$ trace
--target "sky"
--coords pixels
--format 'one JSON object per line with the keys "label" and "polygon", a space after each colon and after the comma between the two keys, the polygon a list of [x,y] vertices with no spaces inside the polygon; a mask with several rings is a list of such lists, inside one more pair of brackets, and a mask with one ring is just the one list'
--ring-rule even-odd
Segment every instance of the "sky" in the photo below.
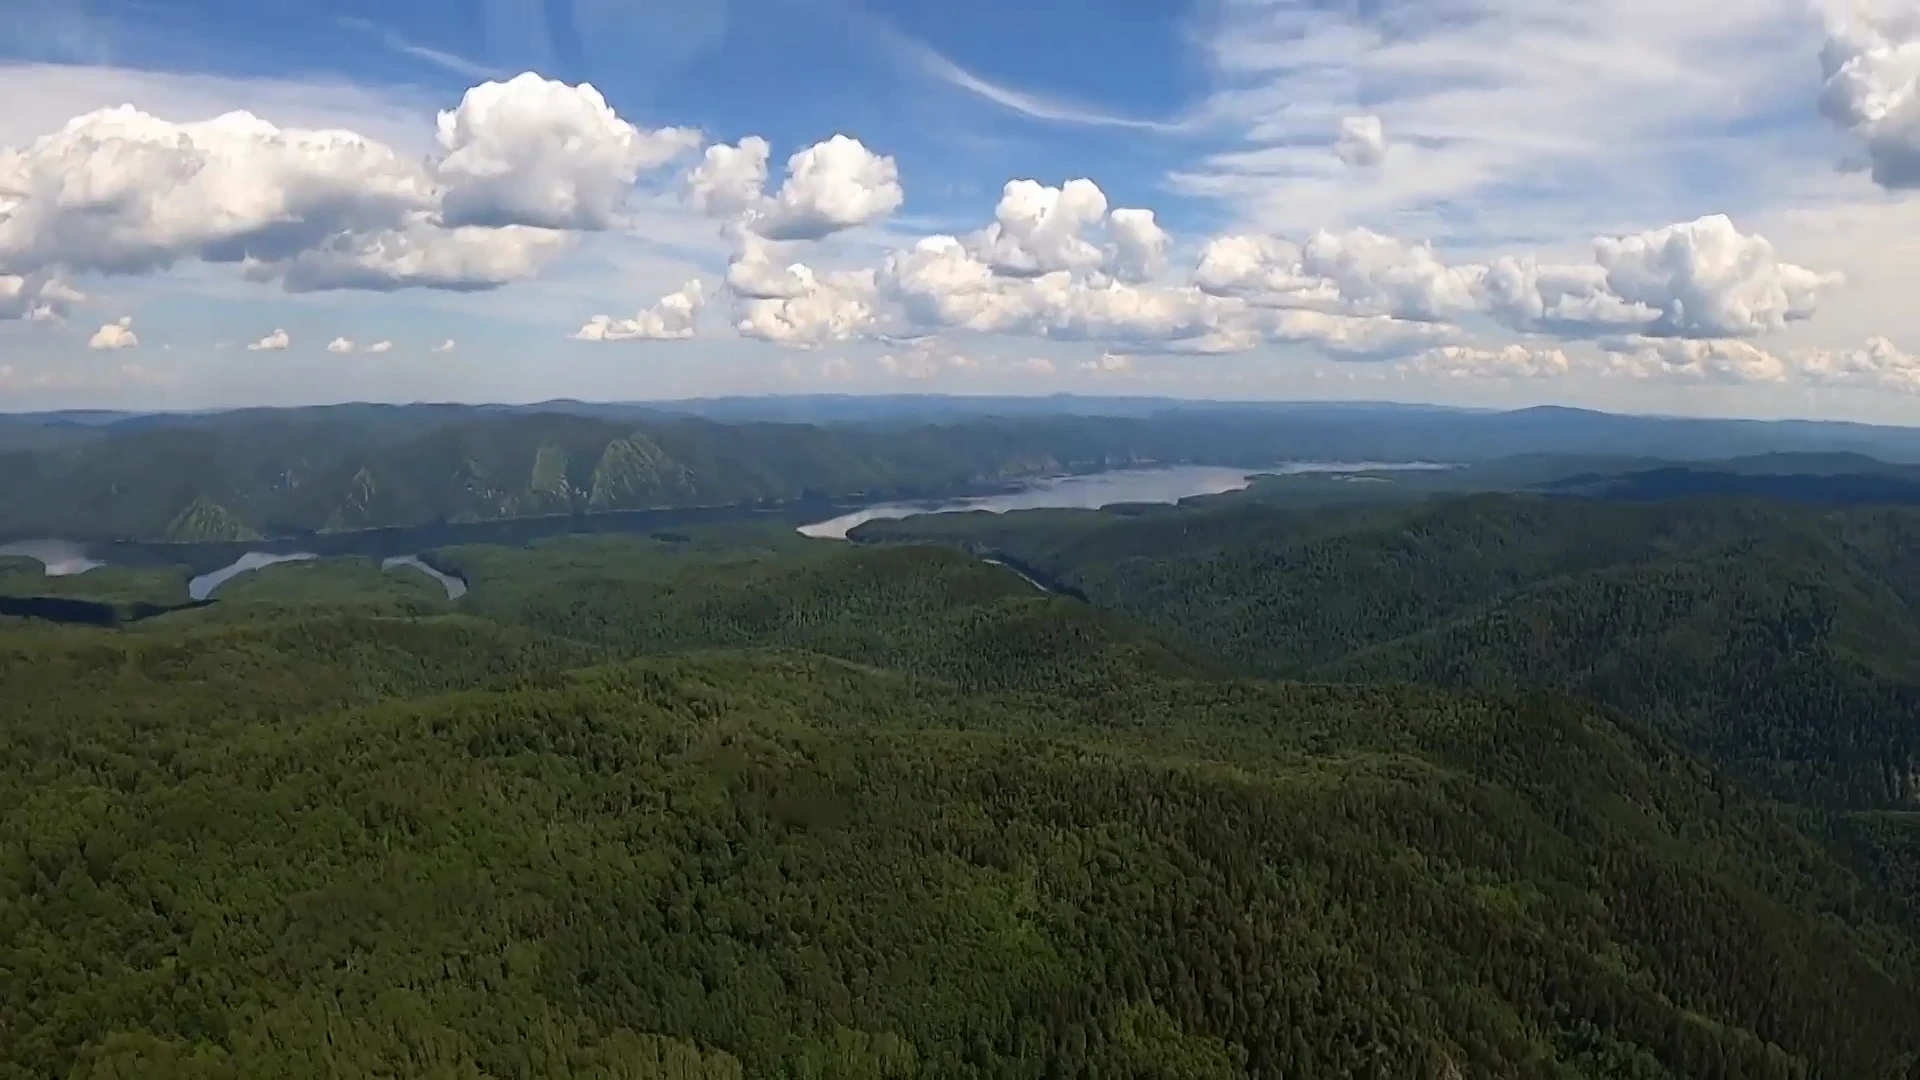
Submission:
{"label": "sky", "polygon": [[1370,399],[1489,406],[1568,404],[1631,412],[1920,422],[1920,1],[1910,0],[1045,0],[102,0],[0,1],[0,411],[396,401],[636,400],[779,393],[1090,393],[1249,399]]}

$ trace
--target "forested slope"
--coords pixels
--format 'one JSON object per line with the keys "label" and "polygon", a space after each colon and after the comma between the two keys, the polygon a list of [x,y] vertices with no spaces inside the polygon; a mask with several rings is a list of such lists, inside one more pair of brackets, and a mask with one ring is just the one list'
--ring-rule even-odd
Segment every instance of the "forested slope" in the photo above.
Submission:
{"label": "forested slope", "polygon": [[737,653],[637,661],[558,676],[569,646],[469,619],[328,618],[224,624],[194,615],[181,630],[7,632],[8,745],[0,793],[12,810],[0,824],[0,1075],[248,1077],[337,1073],[466,1076],[1900,1076],[1920,1047],[1911,944],[1877,920],[1873,898],[1819,850],[1681,756],[1567,701],[1147,679],[1092,694],[961,695],[937,683],[792,655]]}
{"label": "forested slope", "polygon": [[1013,689],[1031,685],[1104,687],[1137,672],[1189,676],[1208,666],[1123,618],[1040,592],[1016,574],[957,552],[931,547],[874,550],[813,541],[784,552],[681,552],[679,544],[619,539],[595,542],[561,541],[526,549],[445,549],[435,557],[475,586],[465,610],[555,635],[604,645],[629,654],[731,646],[789,646],[945,681],[966,689]]}
{"label": "forested slope", "polygon": [[938,539],[1004,554],[1109,609],[1124,613],[1209,656],[1261,674],[1360,681],[1407,680],[1480,689],[1537,686],[1590,697],[1642,717],[1777,797],[1850,808],[1914,807],[1920,794],[1920,590],[1920,515],[1904,510],[1819,511],[1721,499],[1638,504],[1512,496],[1479,496],[1412,507],[1374,506],[1295,511],[1243,504],[1130,515],[1086,512],[938,516],[863,526],[860,539]]}
{"label": "forested slope", "polygon": [[[1123,582],[1151,583],[1141,607],[1063,599],[950,545],[838,545],[765,529],[581,538],[430,553],[472,587],[452,604],[428,581],[350,559],[275,566],[233,582],[217,603],[109,630],[0,620],[0,1078],[509,1077],[1380,1077],[1907,1078],[1920,1062],[1920,932],[1887,874],[1861,876],[1848,838],[1884,855],[1883,817],[1847,817],[1854,834],[1813,831],[1750,792],[1772,775],[1689,753],[1690,684],[1652,682],[1668,719],[1522,686],[1573,661],[1545,646],[1440,689],[1397,684],[1428,636],[1467,632],[1493,582],[1512,599],[1747,549],[1774,511],[1742,508],[1624,519],[1612,537],[1558,504],[1478,500],[1459,505],[1282,516],[1261,508],[902,523],[1011,547],[1102,600]],[[1749,612],[1758,657],[1781,626],[1838,648],[1898,650],[1897,627],[1804,614],[1822,596],[1892,612],[1910,596],[1907,517],[1890,514],[1787,518],[1760,558],[1839,551],[1850,588],[1773,573],[1781,604]],[[1705,674],[1725,655],[1717,578],[1643,615],[1633,592],[1582,594],[1556,609],[1592,622],[1594,604],[1619,607],[1617,640],[1667,645],[1625,657],[1651,665],[1693,639]],[[1309,685],[1233,675],[1261,664],[1382,684]],[[1235,600],[1249,567],[1316,589]],[[1213,582],[1216,621],[1170,603],[1177,589]],[[1252,646],[1224,629],[1264,619],[1272,636]],[[1356,643],[1315,652],[1301,626]],[[1372,583],[1377,596],[1334,603],[1335,592]],[[1762,760],[1807,765],[1805,745]],[[1810,766],[1792,782],[1854,771]]]}
{"label": "forested slope", "polygon": [[55,536],[72,540],[236,541],[274,535],[668,507],[704,507],[819,498],[947,494],[975,485],[1069,469],[1110,467],[1153,457],[1160,443],[1143,421],[1079,420],[976,421],[893,430],[772,424],[723,425],[690,418],[658,418],[632,422],[558,413],[470,412],[431,415],[413,430],[380,421],[378,412],[279,419],[271,412],[166,423],[127,423],[92,441],[0,456],[0,536]]}

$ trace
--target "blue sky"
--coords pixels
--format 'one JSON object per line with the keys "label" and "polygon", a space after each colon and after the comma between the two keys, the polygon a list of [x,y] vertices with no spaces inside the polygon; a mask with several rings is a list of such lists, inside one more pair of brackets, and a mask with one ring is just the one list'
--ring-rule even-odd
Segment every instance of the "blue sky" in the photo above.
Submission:
{"label": "blue sky", "polygon": [[468,0],[269,2],[250,0],[122,0],[94,4],[18,38],[14,56],[241,77],[333,79],[409,88],[450,103],[476,81],[532,70],[569,83],[590,82],[635,123],[695,125],[724,142],[755,134],[788,148],[846,131],[900,159],[920,215],[974,218],[1010,175],[1102,175],[1114,197],[1139,201],[1164,193],[1161,176],[1200,135],[1141,138],[1141,128],[1049,122],[958,88],[933,70],[943,60],[991,84],[1068,114],[1144,120],[1176,119],[1206,93],[1204,72],[1180,42],[1198,28],[1200,17],[1175,5],[1123,0],[1091,19],[1085,2],[992,0],[964,5],[917,3],[868,7],[840,0]]}
{"label": "blue sky", "polygon": [[[619,398],[814,390],[1151,393],[1241,397],[1387,397],[1497,405],[1557,401],[1631,410],[1909,419],[1920,389],[1920,326],[1906,246],[1920,231],[1906,155],[1920,147],[1914,31],[1893,0],[1592,0],[1209,0],[1196,4],[1053,0],[864,4],[838,0],[104,0],[66,5],[0,1],[0,132],[0,409],[145,403],[186,406],[340,400]],[[700,171],[717,149],[763,160],[758,180]],[[325,130],[346,130],[375,149],[344,164],[318,150]],[[135,130],[92,114],[122,103],[148,115]],[[204,125],[243,108],[272,129]],[[116,192],[108,211],[74,204],[79,189]],[[461,136],[436,135],[436,114],[458,110]],[[505,83],[493,112],[468,90]],[[287,347],[249,349],[281,329]]]}

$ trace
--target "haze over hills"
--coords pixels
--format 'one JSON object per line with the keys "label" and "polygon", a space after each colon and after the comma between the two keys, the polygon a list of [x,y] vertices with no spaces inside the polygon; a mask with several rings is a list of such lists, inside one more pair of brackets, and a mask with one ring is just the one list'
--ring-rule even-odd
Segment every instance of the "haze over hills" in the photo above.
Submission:
{"label": "haze over hills", "polygon": [[[1388,405],[1288,403],[1249,405],[1153,400],[1124,403],[1088,398],[1071,416],[1028,411],[1044,403],[923,397],[880,399],[774,399],[692,404],[491,406],[366,404],[121,417],[15,416],[0,424],[0,539],[50,536],[73,540],[234,541],[273,536],[652,509],[947,496],[1051,474],[1143,464],[1191,463],[1261,470],[1289,461],[1432,461],[1462,464],[1559,457],[1520,487],[1570,478],[1574,458],[1641,461],[1644,468],[1766,454],[1858,455],[1876,460],[1860,468],[1879,479],[1850,481],[1860,498],[1907,498],[1894,463],[1920,461],[1920,430],[1830,423],[1688,420],[1535,409],[1498,413]],[[1647,494],[1727,488],[1727,482],[1670,474],[1631,481]],[[701,408],[720,416],[799,416],[810,422],[712,419],[691,414]],[[1781,474],[1791,460],[1746,468]],[[1844,459],[1827,458],[1813,468],[1833,472]],[[1624,497],[1629,481],[1604,481]]]}

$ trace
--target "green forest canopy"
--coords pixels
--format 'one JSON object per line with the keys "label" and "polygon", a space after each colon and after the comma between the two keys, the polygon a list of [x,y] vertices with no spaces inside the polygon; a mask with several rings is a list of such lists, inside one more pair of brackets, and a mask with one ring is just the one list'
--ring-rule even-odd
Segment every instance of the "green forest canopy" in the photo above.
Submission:
{"label": "green forest canopy", "polygon": [[[1905,805],[1868,767],[1907,745],[1905,512],[1824,513],[1712,502],[1646,509],[1496,497],[1416,508],[1289,512],[1268,508],[919,520],[862,534],[949,542],[847,546],[754,529],[436,551],[473,589],[453,604],[430,582],[350,559],[277,566],[231,583],[218,604],[106,629],[1,619],[0,1076],[1207,1077],[1906,1077],[1920,1060],[1920,924],[1894,880]],[[1839,692],[1891,696],[1836,738],[1794,703]],[[1003,551],[1084,593],[1090,604],[1047,593],[964,549]]]}

